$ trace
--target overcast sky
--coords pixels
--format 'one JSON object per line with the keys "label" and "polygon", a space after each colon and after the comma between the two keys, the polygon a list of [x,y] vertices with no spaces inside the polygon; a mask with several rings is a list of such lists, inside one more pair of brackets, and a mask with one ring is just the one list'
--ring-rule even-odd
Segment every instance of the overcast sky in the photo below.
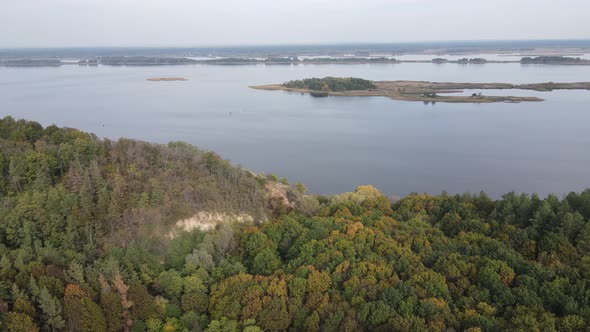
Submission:
{"label": "overcast sky", "polygon": [[61,0],[0,0],[0,47],[113,46],[199,46],[222,45],[382,42],[469,40],[543,39],[573,39],[590,38],[590,0],[324,0]]}

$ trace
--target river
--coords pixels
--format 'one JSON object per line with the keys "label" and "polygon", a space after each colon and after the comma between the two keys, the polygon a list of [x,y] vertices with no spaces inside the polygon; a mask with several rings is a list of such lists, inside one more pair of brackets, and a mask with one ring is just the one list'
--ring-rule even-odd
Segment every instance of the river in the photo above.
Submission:
{"label": "river", "polygon": [[[388,195],[405,195],[411,192],[439,193],[444,190],[451,193],[484,191],[495,197],[510,191],[564,194],[590,187],[590,91],[525,92],[547,99],[541,103],[501,104],[431,104],[397,101],[382,97],[336,97],[316,98],[295,93],[253,90],[248,85],[277,83],[306,77],[351,76],[375,80],[418,80],[464,82],[494,82],[521,83],[590,81],[590,66],[556,66],[504,64],[465,65],[451,64],[405,63],[401,64],[251,65],[222,66],[206,65],[143,67],[89,67],[70,65],[54,68],[0,68],[0,115],[77,128],[113,139],[124,137],[162,143],[179,140],[216,152],[235,163],[257,172],[272,172],[293,182],[301,181],[314,193],[329,194],[353,190],[357,185],[372,184]],[[148,82],[146,77],[183,76],[189,81],[171,82]]]}

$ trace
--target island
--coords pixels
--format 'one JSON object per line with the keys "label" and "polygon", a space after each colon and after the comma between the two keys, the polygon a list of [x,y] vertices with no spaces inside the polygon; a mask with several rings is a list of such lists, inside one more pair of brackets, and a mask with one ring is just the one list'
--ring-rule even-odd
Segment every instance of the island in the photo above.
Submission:
{"label": "island", "polygon": [[578,57],[574,58],[575,57],[551,56],[540,56],[536,57],[525,57],[521,59],[520,64],[537,64],[558,65],[590,65],[590,60],[582,59]]}
{"label": "island", "polygon": [[285,57],[267,57],[259,58],[237,57],[222,58],[198,60],[198,63],[203,64],[232,65],[268,64],[351,64],[390,63],[398,63],[399,61],[393,58],[381,57],[323,57],[301,58],[297,56],[287,56]]}
{"label": "island", "polygon": [[196,64],[198,61],[191,59],[187,58],[167,57],[157,57],[135,56],[120,56],[116,57],[102,57],[98,60],[101,65],[121,66],[147,66],[170,65],[181,65]]}
{"label": "island", "polygon": [[148,81],[187,81],[187,79],[182,77],[153,77],[155,78],[151,78],[145,79]]}
{"label": "island", "polygon": [[98,59],[83,59],[78,61],[78,65],[83,66],[97,66],[99,62],[98,63]]}
{"label": "island", "polygon": [[456,61],[459,64],[484,64],[488,62],[488,60],[483,58],[463,58]]}
{"label": "island", "polygon": [[0,58],[0,66],[13,67],[57,67],[63,65],[63,61],[56,59],[13,59],[1,60]]}
{"label": "island", "polygon": [[492,83],[460,83],[417,81],[371,81],[358,78],[346,78],[326,77],[290,81],[282,84],[276,84],[253,86],[251,88],[262,90],[279,90],[310,94],[315,97],[336,96],[354,96],[358,97],[373,96],[382,96],[391,98],[396,100],[432,102],[475,103],[509,102],[513,103],[524,102],[533,102],[544,101],[540,97],[506,96],[487,96],[480,93],[475,93],[465,96],[444,94],[462,93],[466,90],[488,90],[492,89],[507,90],[514,89],[540,91],[549,91],[565,89],[570,90],[590,90],[590,82],[562,83],[552,83],[554,82],[527,84]]}

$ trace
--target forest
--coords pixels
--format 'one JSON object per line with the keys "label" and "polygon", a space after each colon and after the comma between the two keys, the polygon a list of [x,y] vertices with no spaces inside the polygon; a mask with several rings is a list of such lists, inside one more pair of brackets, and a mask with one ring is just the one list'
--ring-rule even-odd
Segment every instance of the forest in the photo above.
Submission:
{"label": "forest", "polygon": [[339,91],[362,90],[369,90],[377,87],[371,81],[359,78],[354,78],[327,77],[323,78],[311,78],[300,80],[295,80],[284,83],[283,86],[288,88],[305,89],[320,91],[332,91],[336,92]]}
{"label": "forest", "polygon": [[[0,330],[9,331],[365,331],[590,331],[590,190],[558,197],[509,193],[495,200],[483,193],[454,195],[443,193],[436,196],[414,193],[395,201],[371,186],[362,186],[351,192],[330,196],[306,195],[304,185],[288,185],[284,179],[285,199],[267,195],[269,186],[277,183],[275,175],[261,175],[233,166],[215,154],[180,142],[158,145],[126,139],[111,141],[81,131],[7,117],[0,120]],[[221,222],[211,231],[195,229],[167,237],[175,222],[201,211],[250,214],[253,221]]]}

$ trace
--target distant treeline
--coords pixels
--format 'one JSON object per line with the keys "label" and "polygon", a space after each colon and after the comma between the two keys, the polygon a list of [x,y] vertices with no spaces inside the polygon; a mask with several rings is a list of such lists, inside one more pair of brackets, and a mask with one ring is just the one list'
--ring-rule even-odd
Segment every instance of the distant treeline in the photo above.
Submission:
{"label": "distant treeline", "polygon": [[[337,63],[344,63],[348,64],[361,63],[391,63],[414,62],[428,62],[428,60],[423,61],[411,60],[398,60],[394,58],[384,57],[324,57],[302,58],[295,56],[269,57],[251,58],[253,57],[234,57],[203,59],[195,59],[183,57],[160,57],[138,56],[105,56],[101,57],[94,57],[84,58],[76,63],[82,65],[141,66],[174,65],[209,64],[231,65],[232,64],[297,64],[314,63],[318,64]],[[572,57],[554,56],[541,56],[537,57],[524,57],[519,62],[523,64],[556,64],[585,65],[590,64],[590,60]],[[0,60],[0,66],[17,67],[50,66],[60,66],[66,64],[73,64],[70,62],[64,62],[58,59],[7,59],[5,60]],[[441,57],[430,60],[433,63],[483,64],[490,62],[484,58],[463,58],[456,60],[449,60]]]}
{"label": "distant treeline", "polygon": [[441,64],[442,63],[448,63],[469,64],[484,64],[488,62],[488,60],[484,58],[462,58],[455,61],[449,60],[445,58],[434,58],[430,61],[433,63]]}
{"label": "distant treeline", "polygon": [[153,57],[135,56],[130,57],[102,57],[99,62],[104,65],[178,65],[195,64],[199,62],[196,60],[185,58],[161,57]]}
{"label": "distant treeline", "polygon": [[63,64],[60,60],[46,59],[12,59],[10,60],[0,60],[0,66],[15,67],[43,66],[60,66]]}
{"label": "distant treeline", "polygon": [[355,57],[353,58],[349,57],[344,58],[314,58],[302,59],[301,62],[312,62],[317,63],[330,62],[328,63],[339,62],[349,63],[351,62],[364,63],[368,62],[373,63],[393,63],[398,62],[396,59],[392,58],[381,57],[375,58],[369,58]]}
{"label": "distant treeline", "polygon": [[295,80],[284,83],[283,85],[288,88],[305,89],[320,91],[337,91],[364,90],[375,88],[375,86],[371,81],[359,78],[346,78],[327,77],[323,78],[312,78],[300,80]]}
{"label": "distant treeline", "polygon": [[375,58],[351,57],[345,57],[341,58],[337,57],[321,58],[307,58],[301,59],[296,56],[291,57],[279,57],[257,58],[222,58],[214,59],[198,60],[199,63],[228,64],[240,64],[263,63],[287,64],[296,63],[394,63],[398,61],[396,59],[383,57]]}
{"label": "distant treeline", "polygon": [[575,63],[590,63],[590,61],[579,58],[568,57],[558,56],[541,56],[537,57],[526,57],[522,58],[520,62],[524,64],[546,64]]}
{"label": "distant treeline", "polygon": [[483,58],[462,58],[457,61],[457,63],[464,64],[483,64],[487,63],[487,60]]}

